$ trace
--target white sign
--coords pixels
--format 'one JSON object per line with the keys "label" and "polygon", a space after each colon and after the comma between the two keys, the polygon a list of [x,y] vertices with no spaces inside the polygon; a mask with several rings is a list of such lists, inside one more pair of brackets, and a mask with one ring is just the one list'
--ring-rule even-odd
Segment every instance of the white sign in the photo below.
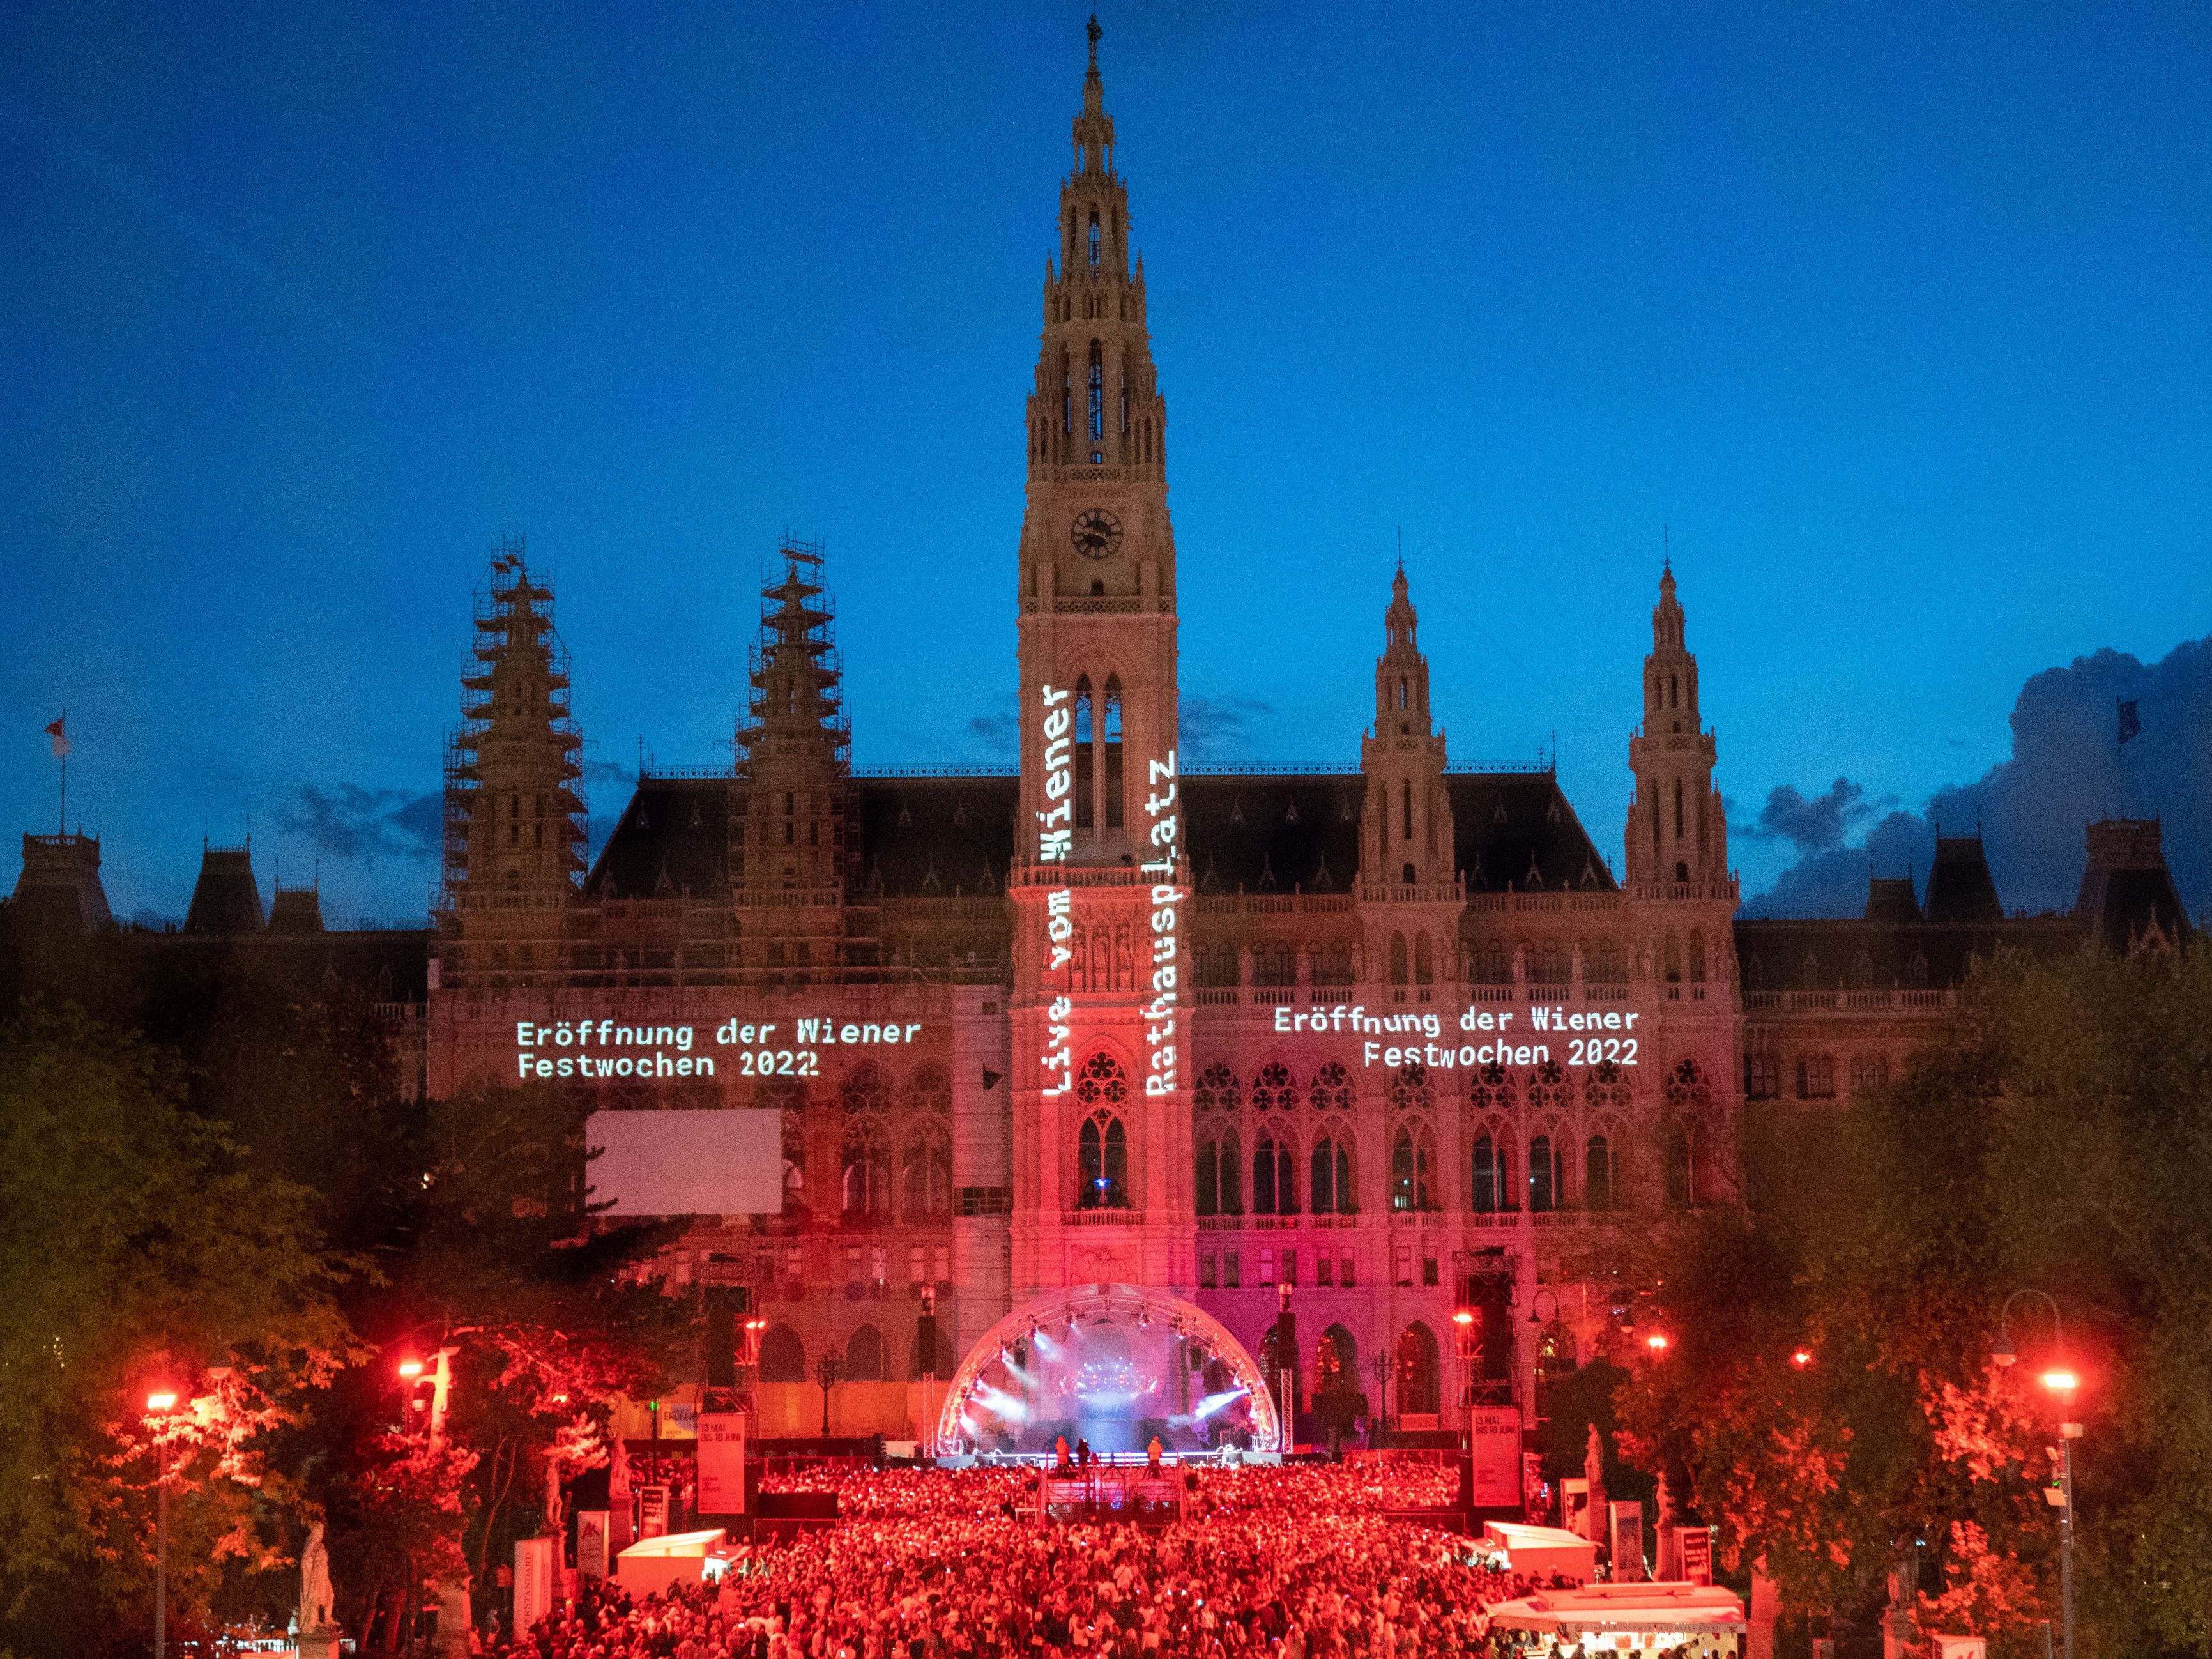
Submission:
{"label": "white sign", "polygon": [[1473,1503],[1477,1508],[1516,1509],[1521,1505],[1522,1426],[1518,1408],[1476,1408],[1470,1413]]}
{"label": "white sign", "polygon": [[610,1214],[623,1216],[776,1214],[783,1207],[781,1114],[775,1110],[596,1111],[586,1121],[587,1146],[599,1155],[586,1168],[594,1202],[611,1202]]}
{"label": "white sign", "polygon": [[696,1471],[697,1480],[696,1510],[702,1516],[738,1516],[744,1511],[745,1416],[737,1413],[701,1413],[697,1417]]}
{"label": "white sign", "polygon": [[540,1537],[516,1540],[514,1590],[513,1631],[517,1637],[524,1635],[553,1610],[555,1539]]}
{"label": "white sign", "polygon": [[609,1575],[611,1510],[580,1510],[577,1514],[577,1558],[579,1575],[584,1577],[604,1577]]}

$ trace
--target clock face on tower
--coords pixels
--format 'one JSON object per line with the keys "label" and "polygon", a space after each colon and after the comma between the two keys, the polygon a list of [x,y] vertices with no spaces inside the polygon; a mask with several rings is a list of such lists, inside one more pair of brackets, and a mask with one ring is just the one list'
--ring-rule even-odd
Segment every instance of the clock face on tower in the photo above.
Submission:
{"label": "clock face on tower", "polygon": [[1104,508],[1091,508],[1078,515],[1072,525],[1071,536],[1074,549],[1084,556],[1096,560],[1109,557],[1119,550],[1122,538],[1122,530],[1117,516]]}

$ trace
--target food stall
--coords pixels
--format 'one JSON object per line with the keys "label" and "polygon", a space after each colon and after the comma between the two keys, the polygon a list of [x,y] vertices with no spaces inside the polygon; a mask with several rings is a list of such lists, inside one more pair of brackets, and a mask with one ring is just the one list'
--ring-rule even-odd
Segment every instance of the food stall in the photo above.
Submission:
{"label": "food stall", "polygon": [[1649,1654],[1683,1646],[1693,1656],[1738,1655],[1747,1630],[1742,1604],[1735,1594],[1721,1587],[1660,1582],[1596,1584],[1547,1591],[1487,1605],[1484,1610],[1494,1632],[1525,1634],[1537,1639],[1529,1645],[1547,1645],[1553,1640],[1582,1644],[1589,1653]]}
{"label": "food stall", "polygon": [[1556,1575],[1585,1584],[1595,1576],[1596,1546],[1593,1541],[1561,1528],[1500,1521],[1486,1521],[1480,1542],[1485,1555],[1504,1570],[1544,1580]]}

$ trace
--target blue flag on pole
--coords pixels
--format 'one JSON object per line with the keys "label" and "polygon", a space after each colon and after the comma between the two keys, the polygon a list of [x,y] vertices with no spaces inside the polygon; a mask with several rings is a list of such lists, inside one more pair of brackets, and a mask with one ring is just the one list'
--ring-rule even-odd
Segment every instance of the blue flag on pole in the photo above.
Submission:
{"label": "blue flag on pole", "polygon": [[2118,707],[2118,743],[2122,744],[2139,735],[2141,728],[2137,710],[2139,699],[2119,701]]}

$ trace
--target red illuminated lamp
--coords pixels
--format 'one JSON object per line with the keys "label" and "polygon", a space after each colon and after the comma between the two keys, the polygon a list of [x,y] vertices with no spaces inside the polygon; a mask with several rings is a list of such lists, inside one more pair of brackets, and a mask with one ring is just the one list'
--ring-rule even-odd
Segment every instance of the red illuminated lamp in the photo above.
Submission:
{"label": "red illuminated lamp", "polygon": [[403,1378],[412,1379],[420,1376],[424,1369],[424,1363],[419,1359],[410,1358],[399,1362],[397,1371]]}
{"label": "red illuminated lamp", "polygon": [[2046,1389],[2057,1393],[2070,1393],[2076,1388],[2078,1380],[2075,1374],[2069,1370],[2052,1370],[2044,1373],[2040,1380]]}
{"label": "red illuminated lamp", "polygon": [[1801,1370],[1808,1367],[1812,1362],[1814,1357],[1809,1350],[1802,1348],[1792,1352],[1791,1364]]}
{"label": "red illuminated lamp", "polygon": [[1463,1327],[1471,1324],[1474,1319],[1472,1312],[1468,1310],[1462,1309],[1455,1312],[1452,1316],[1454,1322]]}
{"label": "red illuminated lamp", "polygon": [[1669,1346],[1669,1339],[1662,1334],[1654,1333],[1645,1338],[1646,1346],[1655,1354],[1662,1353]]}
{"label": "red illuminated lamp", "polygon": [[178,1403],[179,1396],[173,1390],[161,1390],[149,1394],[146,1403],[148,1411],[156,1413],[165,1413],[174,1409]]}

